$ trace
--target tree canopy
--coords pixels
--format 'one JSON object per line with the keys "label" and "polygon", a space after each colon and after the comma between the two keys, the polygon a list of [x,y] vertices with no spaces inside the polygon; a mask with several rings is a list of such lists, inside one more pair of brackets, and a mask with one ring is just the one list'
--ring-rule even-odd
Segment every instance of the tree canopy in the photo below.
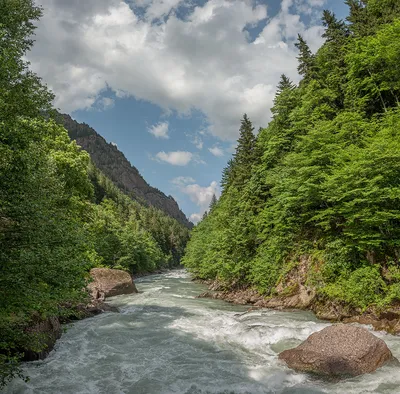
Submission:
{"label": "tree canopy", "polygon": [[33,44],[34,24],[43,12],[30,0],[0,0],[0,270],[0,388],[10,379],[21,374],[18,363],[26,351],[39,352],[46,348],[46,338],[36,334],[27,328],[51,317],[60,318],[77,314],[76,305],[89,302],[85,289],[90,268],[98,266],[119,268],[134,274],[179,265],[190,230],[157,209],[139,204],[123,193],[91,163],[89,155],[68,138],[67,131],[53,119],[52,103],[53,95],[35,74],[30,71],[24,56]]}
{"label": "tree canopy", "polygon": [[400,300],[400,103],[400,69],[397,62],[400,57],[400,9],[398,1],[365,1],[347,0],[351,12],[346,22],[337,19],[333,13],[326,11],[322,15],[325,43],[314,55],[301,35],[297,41],[300,81],[297,86],[283,74],[278,85],[270,123],[255,136],[250,135],[251,123],[246,115],[241,122],[238,148],[224,171],[222,178],[223,193],[215,208],[194,228],[183,263],[197,278],[218,280],[229,289],[249,287],[269,296],[276,294],[278,286],[306,256],[311,263],[307,270],[307,284],[315,289],[320,302],[334,302],[361,310],[370,307],[385,308]]}

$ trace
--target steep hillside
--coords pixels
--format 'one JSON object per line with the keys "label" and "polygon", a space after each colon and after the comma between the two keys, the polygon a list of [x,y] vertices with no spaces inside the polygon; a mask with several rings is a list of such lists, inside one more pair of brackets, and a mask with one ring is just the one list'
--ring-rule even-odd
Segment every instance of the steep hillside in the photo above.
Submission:
{"label": "steep hillside", "polygon": [[386,308],[397,308],[400,303],[400,70],[400,2],[396,0],[349,1],[350,13],[347,23],[339,20],[329,10],[323,13],[322,20],[326,42],[314,55],[302,36],[298,36],[298,72],[303,78],[297,86],[282,74],[274,101],[272,121],[255,136],[253,127],[246,115],[243,119],[236,151],[223,173],[221,198],[192,233],[183,262],[192,273],[202,279],[218,279],[224,289],[255,290],[266,296],[285,298],[285,302],[275,305],[311,307],[310,297],[314,296],[314,305],[326,307],[325,317],[335,317],[344,305],[350,315],[369,310],[380,311]]}
{"label": "steep hillside", "polygon": [[82,124],[75,121],[68,115],[62,114],[60,118],[64,126],[67,130],[71,139],[76,140],[79,145],[89,153],[95,165],[121,189],[125,193],[139,202],[156,207],[186,226],[192,228],[192,223],[188,221],[184,213],[180,210],[178,205],[172,196],[167,196],[159,190],[150,186],[144,179],[139,172],[113,144],[109,143],[91,127],[86,124]]}

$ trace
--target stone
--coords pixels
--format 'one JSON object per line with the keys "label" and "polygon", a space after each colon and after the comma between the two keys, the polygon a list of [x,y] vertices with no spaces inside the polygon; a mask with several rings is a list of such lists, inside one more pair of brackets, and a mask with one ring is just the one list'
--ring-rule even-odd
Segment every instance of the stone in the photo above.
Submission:
{"label": "stone", "polygon": [[45,320],[37,322],[30,327],[26,330],[28,335],[35,339],[38,343],[46,345],[45,347],[41,352],[37,352],[30,350],[23,350],[24,355],[23,360],[26,361],[30,361],[41,360],[47,357],[47,356],[54,347],[55,343],[61,337],[62,331],[61,325],[59,319],[55,317],[52,317]]}
{"label": "stone", "polygon": [[124,271],[120,270],[104,268],[93,268],[90,272],[93,281],[88,284],[88,288],[92,296],[92,299],[101,301],[108,297],[120,295],[136,293],[138,292],[130,274]]}
{"label": "stone", "polygon": [[279,359],[285,361],[288,366],[296,371],[307,372],[334,377],[341,376],[356,376],[367,373],[371,373],[386,363],[394,358],[384,341],[378,338],[367,330],[363,328],[349,325],[337,324],[326,328],[309,336],[304,342],[294,349],[286,350],[279,354]]}
{"label": "stone", "polygon": [[97,315],[106,312],[118,313],[120,312],[118,308],[114,306],[108,304],[100,300],[94,300],[92,303],[86,306],[85,307],[83,311],[83,316],[85,317],[89,317]]}

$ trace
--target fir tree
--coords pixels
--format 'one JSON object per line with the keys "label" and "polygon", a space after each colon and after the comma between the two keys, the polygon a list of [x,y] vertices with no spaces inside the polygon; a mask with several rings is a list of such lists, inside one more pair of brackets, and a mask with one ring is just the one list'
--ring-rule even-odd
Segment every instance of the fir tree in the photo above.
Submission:
{"label": "fir tree", "polygon": [[299,55],[297,58],[299,62],[298,69],[299,74],[303,77],[303,81],[307,82],[313,78],[315,69],[315,57],[306,42],[300,34],[298,34],[298,40],[295,46],[299,51]]}
{"label": "fir tree", "polygon": [[215,207],[217,203],[217,199],[215,194],[213,194],[212,198],[209,205],[209,212],[211,212],[214,207]]}
{"label": "fir tree", "polygon": [[254,129],[250,120],[245,113],[241,122],[240,135],[237,142],[237,146],[233,161],[233,183],[238,187],[243,186],[251,176],[252,168],[256,158],[255,155],[255,140]]}
{"label": "fir tree", "polygon": [[226,166],[223,170],[222,172],[222,176],[220,184],[223,192],[228,188],[232,181],[233,177],[233,171],[234,163],[233,159],[229,159],[229,160]]}
{"label": "fir tree", "polygon": [[277,89],[276,96],[278,96],[284,91],[288,89],[291,90],[295,88],[295,84],[284,74],[282,74],[279,82],[277,86]]}
{"label": "fir tree", "polygon": [[275,118],[277,118],[279,114],[287,114],[293,109],[295,105],[293,92],[297,86],[283,73],[281,76],[280,82],[278,83],[277,90],[274,100],[274,106],[270,109]]}
{"label": "fir tree", "polygon": [[323,13],[322,21],[324,28],[325,26],[325,31],[323,35],[327,42],[331,42],[342,43],[348,34],[348,31],[344,22],[340,20],[338,20],[333,12],[326,10]]}
{"label": "fir tree", "polygon": [[346,19],[349,24],[349,28],[354,34],[359,35],[364,35],[366,32],[366,28],[367,22],[365,5],[362,1],[358,0],[346,0],[345,2],[349,8],[349,15]]}

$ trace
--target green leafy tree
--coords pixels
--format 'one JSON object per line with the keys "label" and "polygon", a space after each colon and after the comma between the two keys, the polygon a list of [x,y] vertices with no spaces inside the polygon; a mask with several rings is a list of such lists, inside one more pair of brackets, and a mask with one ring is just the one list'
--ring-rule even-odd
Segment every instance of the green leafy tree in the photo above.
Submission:
{"label": "green leafy tree", "polygon": [[[32,35],[33,35],[35,28],[34,22],[39,19],[42,13],[41,9],[33,4],[33,0],[0,0],[0,110],[2,123],[14,121],[18,116],[34,117],[39,116],[41,111],[50,109],[53,96],[42,83],[39,77],[33,73],[28,69],[29,63],[24,60],[24,56],[31,47],[33,43]],[[23,143],[23,139],[19,141]]]}

